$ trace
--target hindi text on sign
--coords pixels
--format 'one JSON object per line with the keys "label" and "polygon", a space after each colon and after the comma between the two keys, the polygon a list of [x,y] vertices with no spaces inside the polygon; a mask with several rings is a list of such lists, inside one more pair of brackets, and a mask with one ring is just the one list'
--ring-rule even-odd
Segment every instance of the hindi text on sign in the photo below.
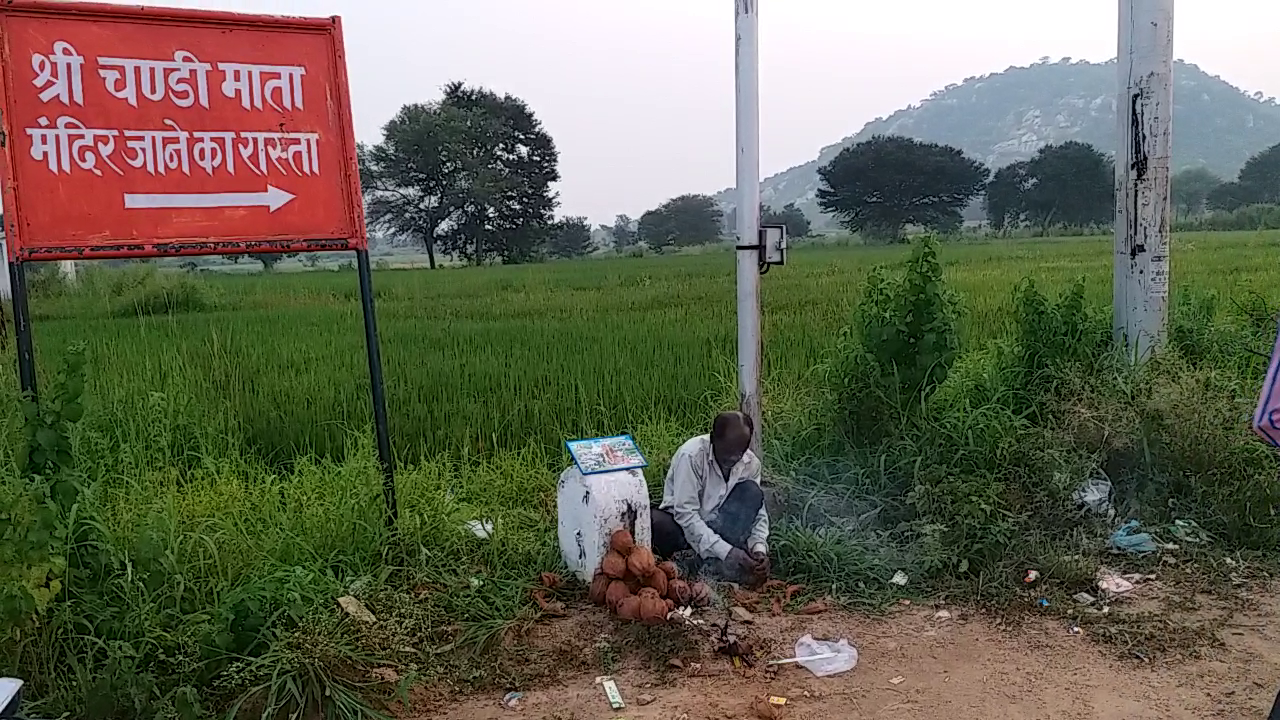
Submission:
{"label": "hindi text on sign", "polygon": [[72,173],[73,165],[99,176],[103,174],[98,161],[123,176],[124,171],[113,162],[116,138],[122,138],[129,154],[123,157],[125,164],[153,175],[165,175],[172,170],[190,176],[192,162],[211,176],[221,167],[233,176],[236,172],[235,156],[256,175],[268,176],[272,167],[282,175],[311,176],[319,174],[319,134],[308,132],[244,131],[185,131],[172,119],[163,120],[168,129],[130,130],[88,128],[73,116],[59,116],[55,126],[47,117],[38,118],[38,127],[25,129],[31,140],[30,154],[33,160],[43,161],[53,174]]}
{"label": "hindi text on sign", "polygon": [[[95,59],[99,74],[108,93],[135,108],[139,107],[139,95],[153,102],[162,102],[167,98],[177,107],[190,108],[196,105],[210,109],[209,76],[215,65],[201,61],[191,52],[180,49],[174,52],[171,59],[161,60],[101,56]],[[223,97],[237,101],[246,110],[264,110],[264,105],[280,112],[303,110],[304,104],[302,80],[307,71],[302,66],[217,62],[217,69],[224,75],[219,87]],[[66,105],[83,105],[83,68],[85,60],[70,43],[61,40],[54,42],[51,54],[32,53],[31,65],[36,74],[32,84],[40,91],[40,101],[48,103],[56,99]]]}

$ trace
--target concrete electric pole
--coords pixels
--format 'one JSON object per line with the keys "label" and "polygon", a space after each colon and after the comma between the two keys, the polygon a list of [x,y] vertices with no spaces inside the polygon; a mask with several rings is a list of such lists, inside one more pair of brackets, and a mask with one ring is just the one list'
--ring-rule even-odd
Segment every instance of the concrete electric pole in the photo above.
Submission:
{"label": "concrete electric pole", "polygon": [[1163,343],[1167,324],[1170,272],[1170,164],[1172,145],[1173,90],[1172,85],[1174,0],[1119,0],[1118,94],[1117,105],[1119,143],[1116,154],[1116,212],[1114,262],[1114,334],[1135,360],[1145,359]]}

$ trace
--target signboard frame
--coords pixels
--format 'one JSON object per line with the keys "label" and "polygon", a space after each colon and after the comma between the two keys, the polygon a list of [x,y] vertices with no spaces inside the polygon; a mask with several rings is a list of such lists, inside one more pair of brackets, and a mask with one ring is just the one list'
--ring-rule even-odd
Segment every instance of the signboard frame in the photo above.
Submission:
{"label": "signboard frame", "polygon": [[[0,7],[0,122],[0,144],[5,158],[0,168],[10,260],[74,260],[96,258],[144,258],[192,255],[360,250],[368,245],[352,115],[341,20],[337,17],[322,18],[243,14],[219,11],[40,0],[6,0]],[[27,246],[27,225],[24,219],[25,202],[17,185],[14,156],[21,151],[21,130],[9,126],[15,110],[15,74],[31,67],[29,62],[12,62],[9,37],[11,19],[36,17],[89,21],[110,21],[127,23],[302,33],[327,36],[330,48],[336,104],[342,162],[341,179],[345,187],[347,227],[343,233],[319,233],[305,238],[285,237],[265,233],[216,237],[203,236],[161,241],[142,239],[131,243],[120,237],[92,245],[67,245],[56,248],[35,248]]]}
{"label": "signboard frame", "polygon": [[[30,262],[122,258],[154,258],[224,254],[355,251],[364,322],[378,454],[383,475],[388,526],[394,526],[398,515],[367,238],[341,21],[339,17],[293,17],[201,10],[45,0],[3,0],[0,5],[0,195],[3,199],[9,271],[12,286],[20,387],[29,400],[37,400],[37,386],[25,264]],[[332,95],[327,98],[326,108],[335,105],[342,165],[337,182],[345,202],[345,223],[340,232],[322,232],[303,237],[266,233],[233,233],[209,236],[170,238],[107,238],[96,244],[42,242],[38,248],[28,245],[27,202],[19,188],[22,174],[15,159],[26,137],[14,125],[16,75],[33,64],[11,62],[11,21],[15,18],[31,18],[131,24],[306,33],[326,35],[330,51]]]}

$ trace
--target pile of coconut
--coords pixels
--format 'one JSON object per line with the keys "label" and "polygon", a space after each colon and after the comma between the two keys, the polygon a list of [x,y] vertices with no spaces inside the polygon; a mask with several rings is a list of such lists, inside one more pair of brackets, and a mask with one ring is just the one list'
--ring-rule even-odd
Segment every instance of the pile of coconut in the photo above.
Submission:
{"label": "pile of coconut", "polygon": [[654,554],[649,548],[636,544],[631,533],[624,529],[614,533],[611,538],[609,551],[605,556],[590,586],[589,597],[593,603],[609,608],[620,619],[652,626],[663,625],[677,608],[709,606],[711,600],[710,588],[703,582],[689,583],[681,579],[674,563],[669,562],[657,563]]}

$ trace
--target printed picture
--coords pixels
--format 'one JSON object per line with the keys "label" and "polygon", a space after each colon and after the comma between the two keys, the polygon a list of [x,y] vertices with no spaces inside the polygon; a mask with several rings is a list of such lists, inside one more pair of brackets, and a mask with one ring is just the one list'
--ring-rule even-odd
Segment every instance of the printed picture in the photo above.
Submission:
{"label": "printed picture", "polygon": [[566,441],[569,452],[582,473],[588,475],[647,467],[647,462],[630,434],[610,437]]}

